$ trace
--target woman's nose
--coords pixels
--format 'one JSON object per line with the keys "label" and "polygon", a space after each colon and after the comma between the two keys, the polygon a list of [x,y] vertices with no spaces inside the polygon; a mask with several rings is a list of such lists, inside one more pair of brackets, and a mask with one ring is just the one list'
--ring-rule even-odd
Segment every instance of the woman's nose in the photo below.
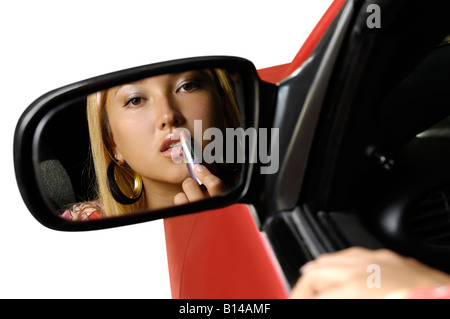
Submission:
{"label": "woman's nose", "polygon": [[164,98],[160,100],[158,107],[160,110],[159,123],[158,125],[159,129],[164,129],[174,127],[178,127],[184,123],[184,119],[183,115],[179,112],[173,102],[168,98]]}

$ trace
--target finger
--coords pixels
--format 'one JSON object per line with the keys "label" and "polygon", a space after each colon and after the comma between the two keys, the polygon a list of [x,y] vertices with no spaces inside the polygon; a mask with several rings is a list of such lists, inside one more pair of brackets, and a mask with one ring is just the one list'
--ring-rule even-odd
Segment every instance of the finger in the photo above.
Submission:
{"label": "finger", "polygon": [[316,299],[363,299],[367,298],[367,293],[369,288],[360,287],[360,286],[353,283],[348,283],[350,284],[345,284],[332,286],[327,289],[318,292],[315,296]]}
{"label": "finger", "polygon": [[311,299],[315,297],[315,291],[314,291],[312,286],[302,278],[300,278],[300,279],[295,285],[292,290],[290,294],[290,298],[293,299]]}
{"label": "finger", "polygon": [[204,184],[207,189],[210,196],[214,196],[219,195],[225,192],[225,187],[221,179],[216,176],[209,171],[206,167],[200,164],[196,164],[194,168],[195,173],[198,179]]}
{"label": "finger", "polygon": [[334,289],[338,289],[338,288],[356,280],[358,282],[365,283],[366,270],[365,268],[355,267],[351,265],[335,265],[331,266],[327,265],[326,266],[315,263],[309,265],[307,271],[303,274],[293,290],[291,296],[293,298],[316,298]]}
{"label": "finger", "polygon": [[174,204],[177,205],[182,205],[188,203],[189,201],[185,193],[183,192],[179,192],[181,193],[176,194],[174,198]]}
{"label": "finger", "polygon": [[373,256],[373,251],[364,248],[356,247],[349,248],[329,253],[325,253],[321,255],[314,260],[313,264],[317,266],[326,266],[330,267],[335,266],[349,265],[366,264]]}
{"label": "finger", "polygon": [[191,178],[187,178],[182,184],[182,188],[186,197],[189,202],[200,200],[204,198],[205,196],[202,191],[199,185],[196,181]]}

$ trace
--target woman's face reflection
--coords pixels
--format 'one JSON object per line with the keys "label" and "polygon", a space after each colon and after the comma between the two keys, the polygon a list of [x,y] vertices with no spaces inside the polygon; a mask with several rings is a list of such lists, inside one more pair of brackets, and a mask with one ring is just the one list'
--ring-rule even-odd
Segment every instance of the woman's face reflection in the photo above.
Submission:
{"label": "woman's face reflection", "polygon": [[[223,128],[223,112],[219,94],[212,74],[208,71],[189,71],[182,73],[160,75],[112,88],[107,92],[106,105],[106,110],[112,137],[111,146],[118,161],[127,164],[142,177],[146,189],[152,189],[163,184],[180,185],[189,175],[186,165],[174,162],[171,157],[171,145],[167,146],[167,140],[176,128],[187,128],[194,138],[194,120],[201,120],[203,131],[210,127]],[[204,147],[206,142],[195,141]]]}

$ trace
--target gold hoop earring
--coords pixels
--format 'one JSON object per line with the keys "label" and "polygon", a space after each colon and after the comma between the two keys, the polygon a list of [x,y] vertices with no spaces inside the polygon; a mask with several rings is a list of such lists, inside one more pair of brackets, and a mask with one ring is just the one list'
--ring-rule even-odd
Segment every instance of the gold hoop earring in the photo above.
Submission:
{"label": "gold hoop earring", "polygon": [[110,191],[114,199],[118,202],[125,205],[129,205],[137,202],[140,198],[143,192],[143,185],[142,178],[138,174],[134,172],[134,188],[131,196],[125,195],[121,190],[116,181],[115,172],[116,162],[112,160],[108,167],[107,172],[107,184]]}

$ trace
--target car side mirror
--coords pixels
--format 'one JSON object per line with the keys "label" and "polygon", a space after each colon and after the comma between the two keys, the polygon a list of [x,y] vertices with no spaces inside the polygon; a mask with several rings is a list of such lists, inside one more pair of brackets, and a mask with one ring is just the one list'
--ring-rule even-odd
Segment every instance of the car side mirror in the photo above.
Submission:
{"label": "car side mirror", "polygon": [[17,182],[24,201],[35,218],[49,228],[66,231],[99,229],[164,218],[222,207],[246,200],[254,168],[258,165],[257,150],[261,82],[253,64],[245,59],[233,57],[199,57],[152,64],[120,71],[92,78],[56,89],[41,96],[26,109],[17,123],[14,140],[14,163]]}

